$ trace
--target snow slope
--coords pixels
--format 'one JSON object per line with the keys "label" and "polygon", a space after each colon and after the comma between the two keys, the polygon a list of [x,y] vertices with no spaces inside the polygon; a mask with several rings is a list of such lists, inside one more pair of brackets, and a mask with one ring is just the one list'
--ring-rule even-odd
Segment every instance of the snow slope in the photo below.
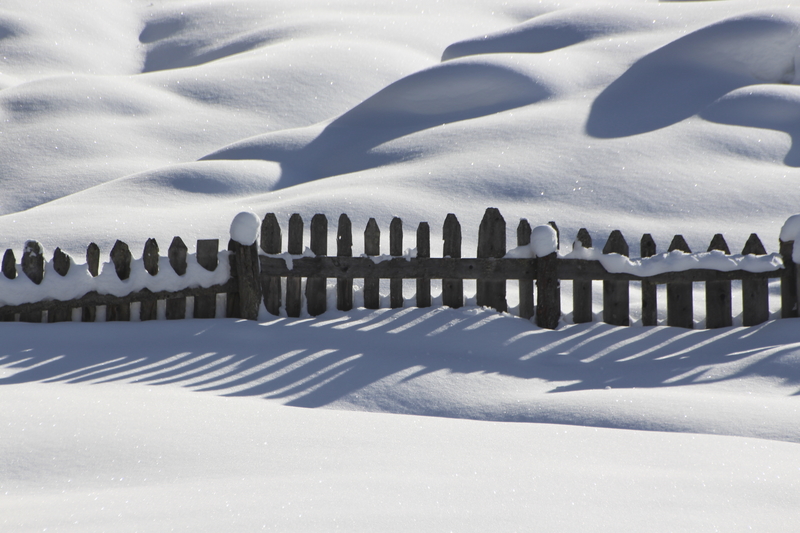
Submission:
{"label": "snow slope", "polygon": [[[798,208],[798,64],[800,8],[775,0],[705,2],[465,0],[375,3],[366,0],[271,2],[248,0],[89,0],[82,2],[4,0],[0,10],[0,247],[20,254],[27,238],[42,241],[48,260],[57,245],[80,261],[88,242],[97,242],[105,256],[117,238],[130,244],[135,256],[149,236],[164,244],[179,234],[193,251],[195,238],[227,238],[233,217],[240,211],[275,212],[284,225],[291,213],[327,213],[332,227],[342,211],[353,219],[356,254],[366,220],[402,216],[407,229],[430,222],[434,256],[445,214],[455,212],[462,224],[465,257],[475,251],[478,224],[486,206],[498,207],[507,218],[509,244],[520,216],[535,226],[556,220],[565,254],[580,227],[587,227],[599,249],[612,229],[621,229],[637,255],[640,234],[652,233],[661,251],[680,232],[694,251],[704,251],[714,234],[722,231],[735,254],[754,231],[774,253],[781,226]],[[0,324],[0,525],[9,531],[266,530],[521,530],[592,531],[647,530],[787,531],[796,523],[800,480],[797,419],[800,341],[796,319],[708,332],[587,324],[543,332],[526,321],[474,308],[332,312],[314,319],[224,320],[118,324]]]}

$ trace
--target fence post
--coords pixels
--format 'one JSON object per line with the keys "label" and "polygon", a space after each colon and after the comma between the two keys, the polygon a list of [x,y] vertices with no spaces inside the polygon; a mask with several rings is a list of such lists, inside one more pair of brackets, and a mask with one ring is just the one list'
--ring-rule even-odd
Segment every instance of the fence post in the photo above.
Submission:
{"label": "fence post", "polygon": [[239,316],[244,319],[251,320],[257,320],[262,293],[259,280],[259,266],[257,245],[255,241],[249,245],[243,245],[238,243],[235,251],[239,291]]}
{"label": "fence post", "polygon": [[556,233],[556,249],[551,253],[545,256],[537,258],[537,294],[538,292],[536,315],[536,322],[539,327],[550,329],[556,329],[561,315],[560,288],[560,282],[558,276],[558,231],[554,222],[548,223]]}
{"label": "fence post", "polygon": [[782,257],[784,266],[781,277],[781,318],[788,318],[798,317],[798,278],[800,275],[800,270],[794,262],[793,257],[794,241],[785,241],[780,240],[780,253]]}
{"label": "fence post", "polygon": [[[375,219],[370,217],[364,233],[364,240],[365,254],[368,256],[375,256],[380,255],[380,230]],[[379,278],[369,277],[364,279],[364,306],[368,309],[378,309],[380,306],[379,283]]]}
{"label": "fence post", "polygon": [[[461,251],[462,239],[461,226],[455,214],[451,213],[447,215],[443,227],[443,257],[457,258],[461,258]],[[463,304],[463,280],[459,279],[442,279],[442,293],[443,305],[453,308],[460,308]]]}
{"label": "fence post", "polygon": [[[53,267],[57,274],[62,277],[66,276],[71,266],[71,258],[58,247],[54,250],[53,261]],[[53,323],[71,321],[72,317],[71,308],[67,306],[60,305],[48,311],[48,322]]]}
{"label": "fence post", "polygon": [[[181,276],[186,275],[188,248],[179,236],[173,238],[168,250],[168,256],[170,264],[177,275]],[[174,297],[166,299],[166,317],[168,320],[179,319],[184,319],[186,310],[186,297]]]}
{"label": "fence post", "polygon": [[[418,225],[416,237],[417,258],[430,258],[430,230],[428,222],[422,222]],[[426,276],[416,279],[416,305],[418,308],[431,307],[431,291],[430,278]]]}
{"label": "fence post", "polygon": [[[286,278],[286,310],[288,317],[300,317],[302,305],[301,279],[299,276],[291,275]],[[291,255],[301,255],[303,252],[303,231],[304,225],[302,217],[296,212],[290,216],[288,235],[288,253]]]}
{"label": "fence post", "polygon": [[[265,253],[276,255],[281,253],[282,243],[281,229],[276,216],[274,213],[267,213],[262,221],[260,242],[261,248]],[[278,276],[269,276],[262,279],[262,285],[263,297],[267,311],[273,315],[279,315],[281,303],[281,278]]]}
{"label": "fence post", "polygon": [[[534,316],[534,300],[533,279],[521,279],[518,281],[519,289],[519,316],[529,320]],[[530,244],[531,238],[531,227],[527,219],[521,219],[517,228],[517,246],[526,246]]]}
{"label": "fence post", "polygon": [[[229,318],[241,318],[240,311],[240,301],[238,288],[236,292],[228,292],[226,295],[226,312],[225,316]],[[229,239],[227,249],[230,252],[229,257],[229,266],[230,276],[232,279],[236,279],[237,287],[238,287],[238,277],[237,256],[236,251],[240,245],[239,243],[232,239]]]}
{"label": "fence post", "polygon": [[[693,304],[692,283],[683,281],[667,282],[667,325],[673,327],[680,327],[693,329]],[[668,249],[669,253],[676,250],[688,254],[692,252],[682,235],[675,235]]]}
{"label": "fence post", "polygon": [[[337,257],[352,257],[352,225],[349,217],[345,214],[341,214],[338,221],[337,238]],[[337,309],[343,311],[350,311],[353,307],[353,278],[337,278]]]}
{"label": "fence post", "polygon": [[[306,283],[306,293],[307,309],[310,316],[317,316],[324,313],[327,308],[327,297],[326,292],[327,278],[321,277],[308,277]],[[311,224],[311,233],[310,237],[311,251],[318,257],[327,255],[327,235],[328,229],[327,218],[322,214],[316,214],[312,217]]]}
{"label": "fence post", "polygon": [[[16,278],[17,274],[16,267],[16,259],[12,249],[7,249],[4,254],[2,261],[2,272],[5,277],[12,280]],[[12,322],[15,321],[15,313],[9,313],[0,316],[0,321]]]}
{"label": "fence post", "polygon": [[[115,269],[118,278],[123,281],[129,278],[131,270],[131,253],[127,244],[117,239],[110,253],[110,257]],[[111,304],[106,306],[106,321],[130,321],[130,303],[122,303],[120,304]]]}
{"label": "fence post", "polygon": [[[87,269],[92,277],[97,277],[99,274],[99,267],[100,251],[98,246],[94,243],[90,243],[87,247],[86,255]],[[96,306],[84,306],[82,309],[82,316],[81,318],[83,322],[94,322],[96,319]]]}
{"label": "fence post", "polygon": [[[609,324],[623,326],[627,326],[630,324],[629,299],[629,281],[603,281],[603,321]],[[629,247],[622,234],[619,230],[613,230],[603,249],[603,254],[617,253],[626,257],[629,255]]]}
{"label": "fence post", "polygon": [[[769,306],[768,283],[768,279],[746,279],[742,281],[743,301],[743,326],[750,326],[759,324],[765,322],[769,319]],[[742,252],[743,255],[766,255],[766,251],[762,243],[756,234],[752,233],[746,242]]]}
{"label": "fence post", "polygon": [[[215,271],[218,265],[219,239],[201,239],[196,241],[196,258],[199,265],[209,271]],[[216,294],[197,295],[194,300],[194,318],[214,318],[216,315]]]}
{"label": "fence post", "polygon": [[[506,252],[506,225],[503,217],[497,208],[487,208],[480,225],[478,240],[477,258],[502,258]],[[478,279],[476,283],[477,291],[477,305],[491,307],[500,312],[507,312],[506,293],[506,281],[489,281]]]}
{"label": "fence post", "polygon": [[[593,318],[592,303],[592,280],[573,280],[573,322],[577,324],[582,323],[592,322]],[[592,249],[592,240],[587,228],[581,228],[578,232],[576,239],[573,243],[573,251],[578,244],[585,249]]]}
{"label": "fence post", "polygon": [[[400,257],[403,253],[403,233],[402,220],[398,217],[394,217],[390,224],[390,255],[394,257]],[[403,282],[402,278],[390,278],[390,304],[391,308],[402,308],[404,300],[403,293]]]}
{"label": "fence post", "polygon": [[[641,287],[642,313],[642,326],[657,326],[657,285],[647,280],[641,280]],[[640,241],[640,255],[642,258],[651,257],[655,255],[657,251],[656,243],[650,234],[644,234]]]}
{"label": "fence post", "polygon": [[[159,248],[155,239],[149,238],[145,243],[142,256],[144,267],[150,276],[156,276],[159,271]],[[141,301],[140,312],[140,321],[155,320],[157,317],[157,300]]]}
{"label": "fence post", "polygon": [[[725,281],[706,281],[705,286],[706,312],[706,328],[711,329],[725,327],[730,327],[732,324],[732,304],[731,283],[730,279]],[[730,255],[730,250],[722,234],[715,234],[708,248],[708,252],[715,251],[721,251],[726,255]]]}

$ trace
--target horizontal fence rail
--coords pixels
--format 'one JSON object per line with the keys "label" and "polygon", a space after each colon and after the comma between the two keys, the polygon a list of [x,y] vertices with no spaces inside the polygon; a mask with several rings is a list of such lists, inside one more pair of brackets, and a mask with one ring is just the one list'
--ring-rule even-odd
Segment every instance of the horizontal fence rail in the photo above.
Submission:
{"label": "horizontal fence rail", "polygon": [[[769,320],[769,280],[778,279],[781,286],[781,318],[798,317],[798,270],[792,258],[794,241],[780,242],[779,254],[768,254],[758,237],[752,233],[740,255],[732,255],[721,233],[714,236],[706,252],[693,254],[683,237],[676,234],[665,253],[657,254],[656,244],[648,233],[640,240],[641,258],[628,259],[630,247],[619,230],[612,231],[601,252],[593,249],[591,236],[586,229],[579,230],[571,253],[559,257],[556,246],[541,248],[541,236],[552,234],[554,244],[559,237],[555,222],[533,229],[525,218],[518,223],[516,249],[506,249],[506,222],[497,209],[488,208],[480,224],[476,258],[462,258],[462,230],[456,215],[448,214],[442,227],[442,257],[431,257],[430,227],[425,221],[415,228],[415,254],[403,255],[404,236],[402,219],[395,217],[388,226],[389,255],[381,255],[381,231],[375,218],[370,218],[363,233],[364,253],[354,253],[351,221],[347,215],[339,216],[336,233],[336,255],[328,255],[328,219],[320,213],[311,218],[309,250],[304,247],[304,221],[298,213],[291,216],[287,226],[287,248],[283,250],[283,229],[272,212],[262,219],[252,216],[260,226],[260,242],[242,243],[230,239],[227,252],[220,252],[218,239],[197,240],[197,253],[190,257],[181,238],[175,237],[163,258],[154,239],[147,240],[140,260],[133,261],[128,245],[117,240],[101,273],[99,247],[89,244],[85,265],[78,265],[58,248],[46,268],[41,244],[28,240],[19,265],[11,249],[4,253],[0,286],[0,319],[32,322],[72,320],[77,308],[83,321],[95,321],[97,306],[106,305],[106,320],[131,320],[131,303],[139,302],[139,320],[155,320],[158,300],[165,302],[167,320],[186,317],[188,296],[194,298],[194,318],[231,317],[257,319],[262,302],[269,314],[299,317],[304,308],[313,317],[327,311],[327,280],[336,279],[336,308],[345,311],[353,308],[354,279],[363,279],[363,302],[365,308],[376,309],[380,306],[379,280],[389,280],[389,305],[393,308],[404,307],[403,280],[416,280],[415,306],[431,307],[431,280],[441,280],[441,305],[457,308],[465,304],[463,280],[476,280],[476,304],[507,312],[506,280],[516,280],[519,288],[518,315],[554,330],[562,318],[560,281],[572,281],[573,323],[593,321],[592,283],[602,283],[602,321],[616,325],[630,325],[630,282],[641,282],[642,325],[656,326],[658,314],[658,285],[666,285],[667,326],[694,328],[693,283],[704,283],[706,328],[732,326],[732,281],[741,281],[743,309],[742,322],[746,327]],[[117,292],[128,286],[143,285],[119,297],[94,288],[66,301],[51,298],[9,303],[2,292],[11,282],[41,284],[46,275],[66,278],[72,268],[85,268],[91,278],[108,280],[112,268]],[[659,260],[694,260],[699,268],[663,268],[651,274],[643,265]],[[706,268],[710,259],[734,261],[724,269]],[[165,275],[172,276],[168,289],[154,289]],[[217,296],[223,294],[225,303],[217,313]],[[204,274],[205,284],[198,284],[197,272]],[[215,273],[214,283],[208,281],[209,273]],[[608,268],[612,264],[623,264],[624,268]]]}

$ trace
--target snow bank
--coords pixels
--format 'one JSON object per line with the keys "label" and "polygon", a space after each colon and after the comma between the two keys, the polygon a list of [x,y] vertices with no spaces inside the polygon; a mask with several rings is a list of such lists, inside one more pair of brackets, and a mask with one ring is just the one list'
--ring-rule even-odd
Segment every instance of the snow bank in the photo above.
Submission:
{"label": "snow bank", "polygon": [[162,291],[174,291],[194,287],[209,287],[227,282],[230,276],[228,256],[230,252],[222,251],[218,253],[218,267],[213,271],[208,271],[197,263],[196,254],[187,254],[187,270],[183,276],[179,276],[170,265],[168,257],[159,257],[159,273],[152,277],[145,269],[141,258],[132,261],[130,277],[125,280],[119,280],[113,262],[102,263],[98,277],[92,277],[85,264],[76,263],[70,257],[70,268],[66,275],[62,277],[55,271],[52,260],[45,263],[45,272],[43,281],[38,285],[29,280],[17,264],[17,277],[12,281],[0,275],[0,305],[15,305],[46,300],[72,300],[93,291],[103,294],[122,296],[145,289],[155,292]]}
{"label": "snow bank", "polygon": [[783,268],[783,262],[780,254],[775,253],[762,256],[734,254],[729,255],[717,250],[688,254],[677,250],[654,255],[646,258],[629,258],[616,253],[608,254],[603,254],[601,250],[593,248],[584,248],[578,244],[574,250],[563,257],[567,259],[583,259],[599,261],[608,272],[629,274],[641,277],[653,276],[670,272],[678,272],[694,269],[705,269],[726,272],[741,270],[749,272],[771,272]]}

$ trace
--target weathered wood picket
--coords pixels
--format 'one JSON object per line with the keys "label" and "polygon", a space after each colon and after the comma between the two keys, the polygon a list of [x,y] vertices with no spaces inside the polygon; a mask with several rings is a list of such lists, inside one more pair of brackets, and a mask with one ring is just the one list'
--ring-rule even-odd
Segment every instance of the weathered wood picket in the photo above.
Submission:
{"label": "weathered wood picket", "polygon": [[[755,272],[743,270],[722,271],[699,268],[647,276],[607,271],[601,261],[560,256],[555,252],[536,258],[506,257],[506,222],[497,209],[489,208],[480,224],[476,258],[463,258],[461,225],[453,213],[446,216],[442,229],[442,257],[431,257],[430,227],[425,221],[416,228],[416,256],[403,258],[404,229],[402,219],[395,217],[389,224],[389,256],[381,256],[381,231],[375,218],[370,218],[364,231],[364,254],[354,257],[351,220],[344,213],[338,219],[335,256],[328,256],[328,220],[323,214],[313,216],[310,225],[310,250],[314,256],[303,256],[304,221],[298,213],[289,218],[286,255],[282,253],[282,229],[276,216],[269,212],[262,221],[260,243],[244,245],[231,239],[228,246],[229,276],[227,281],[206,288],[189,287],[168,291],[139,290],[119,297],[93,291],[69,301],[46,300],[0,307],[0,320],[43,321],[55,322],[72,320],[72,309],[79,309],[82,321],[95,321],[97,305],[106,305],[106,321],[131,320],[131,303],[140,302],[139,320],[156,319],[158,300],[165,300],[166,319],[185,318],[187,297],[194,297],[194,318],[215,318],[217,294],[227,294],[225,316],[256,320],[262,300],[268,313],[300,317],[304,299],[308,314],[315,317],[327,311],[327,279],[336,279],[336,308],[345,311],[353,308],[354,279],[363,279],[363,304],[369,310],[380,307],[379,280],[389,279],[389,305],[393,308],[404,307],[403,279],[416,279],[416,307],[431,307],[431,279],[442,281],[441,305],[457,308],[465,304],[463,280],[476,280],[476,304],[507,312],[506,280],[518,280],[519,292],[518,316],[535,320],[540,327],[555,329],[561,319],[561,280],[573,283],[573,322],[592,322],[592,282],[602,282],[602,320],[621,327],[630,323],[630,281],[641,282],[642,325],[657,325],[657,285],[666,285],[667,326],[694,327],[693,283],[705,283],[706,328],[718,328],[732,325],[732,280],[741,280],[743,308],[742,325],[751,326],[769,319],[768,280],[781,280],[781,318],[798,317],[799,270],[792,260],[794,242],[779,243],[784,268]],[[27,241],[19,268],[32,283],[41,284],[45,271],[44,252],[38,242]],[[220,255],[218,239],[197,240],[196,262],[207,271],[216,271]],[[126,244],[118,240],[109,255],[118,280],[130,278],[132,255]],[[169,265],[177,276],[186,275],[188,247],[176,236],[168,249]],[[159,274],[159,246],[153,238],[144,243],[142,266],[151,277]],[[614,229],[607,240],[601,254],[629,255],[629,246],[621,232]],[[93,278],[99,275],[100,249],[92,242],[86,251],[86,267]],[[61,249],[55,249],[52,266],[58,276],[67,276],[72,261]],[[752,233],[741,254],[769,259],[759,238]],[[2,262],[2,274],[11,281],[18,275],[13,250],[6,250]],[[531,243],[531,225],[523,218],[517,227],[517,247]],[[656,242],[646,233],[640,243],[642,259],[657,255]],[[668,252],[692,253],[684,238],[676,234],[668,248]],[[731,255],[723,235],[716,234],[707,249]],[[592,238],[585,228],[578,232],[574,246],[592,249]]]}

